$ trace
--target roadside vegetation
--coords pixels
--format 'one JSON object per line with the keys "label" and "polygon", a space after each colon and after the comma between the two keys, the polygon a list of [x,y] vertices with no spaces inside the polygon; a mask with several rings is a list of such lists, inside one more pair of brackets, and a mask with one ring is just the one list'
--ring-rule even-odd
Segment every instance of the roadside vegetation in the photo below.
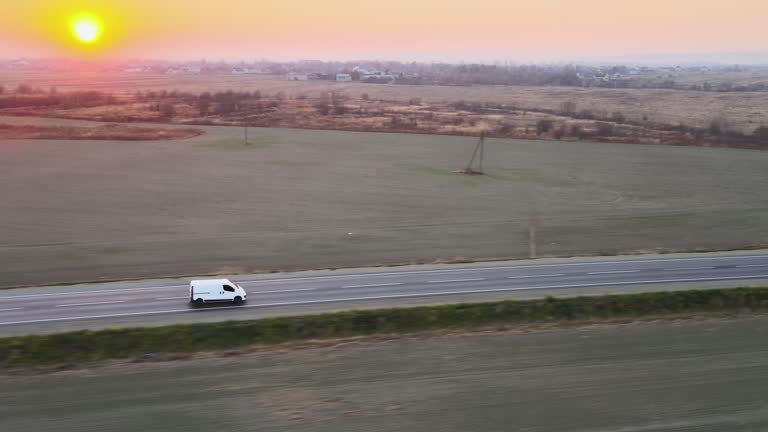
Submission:
{"label": "roadside vegetation", "polygon": [[746,288],[656,292],[637,294],[527,300],[356,311],[245,321],[178,325],[159,327],[81,331],[57,334],[14,337],[0,339],[0,368],[24,367],[141,357],[156,358],[163,355],[204,351],[236,349],[256,345],[273,345],[287,342],[375,335],[395,335],[442,330],[505,329],[523,324],[577,323],[607,320],[628,320],[660,319],[691,314],[761,312],[768,310],[768,288]]}

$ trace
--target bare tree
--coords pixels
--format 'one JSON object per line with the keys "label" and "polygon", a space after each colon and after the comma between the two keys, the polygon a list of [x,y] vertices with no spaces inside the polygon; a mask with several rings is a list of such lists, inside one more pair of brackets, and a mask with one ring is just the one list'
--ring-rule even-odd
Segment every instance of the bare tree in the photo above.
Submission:
{"label": "bare tree", "polygon": [[176,111],[174,106],[172,103],[164,102],[159,106],[159,110],[161,117],[170,119],[171,118],[172,118],[176,115]]}
{"label": "bare tree", "polygon": [[611,120],[617,123],[622,123],[626,122],[626,117],[623,113],[616,111],[617,112],[613,112],[611,116]]}
{"label": "bare tree", "polygon": [[615,130],[614,124],[606,122],[595,122],[596,135],[605,137],[613,135]]}
{"label": "bare tree", "polygon": [[18,94],[25,95],[33,93],[33,89],[30,85],[26,84],[19,84],[15,90],[15,93]]}
{"label": "bare tree", "polygon": [[553,133],[553,137],[558,140],[562,139],[565,136],[566,132],[566,125],[562,125],[554,129]]}
{"label": "bare tree", "polygon": [[560,107],[562,113],[569,116],[575,113],[576,113],[577,107],[577,103],[573,100],[570,100],[563,102]]}
{"label": "bare tree", "polygon": [[709,131],[714,135],[722,136],[728,133],[730,129],[729,120],[723,115],[713,118],[710,122]]}
{"label": "bare tree", "polygon": [[209,112],[211,103],[209,99],[201,99],[197,101],[197,106],[199,113],[199,115],[203,117],[207,116]]}

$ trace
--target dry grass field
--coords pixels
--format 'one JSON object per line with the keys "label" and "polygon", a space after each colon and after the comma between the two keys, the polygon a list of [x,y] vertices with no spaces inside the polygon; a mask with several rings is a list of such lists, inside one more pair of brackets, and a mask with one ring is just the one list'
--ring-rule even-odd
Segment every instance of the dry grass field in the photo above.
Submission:
{"label": "dry grass field", "polygon": [[86,74],[82,73],[14,72],[0,72],[0,83],[10,90],[22,83],[46,89],[52,85],[63,91],[79,89],[88,89],[112,92],[128,92],[152,90],[175,90],[198,93],[229,90],[244,91],[258,90],[271,94],[283,91],[289,96],[319,97],[321,93],[332,91],[347,93],[357,99],[364,92],[374,99],[406,101],[412,98],[419,98],[428,103],[440,103],[461,101],[474,102],[489,102],[511,104],[519,107],[556,110],[566,101],[577,101],[578,109],[601,110],[609,112],[619,111],[634,121],[646,118],[650,121],[671,124],[683,124],[695,127],[707,127],[713,118],[724,116],[734,129],[749,133],[761,125],[768,125],[768,92],[725,93],[648,89],[586,89],[566,87],[479,86],[463,87],[392,85],[329,82],[325,81],[288,81],[278,76],[246,75],[186,75],[99,73]]}
{"label": "dry grass field", "polygon": [[[9,140],[0,141],[0,263],[0,285],[9,285],[220,272],[245,272],[368,265],[464,258],[523,257],[528,255],[527,230],[530,214],[539,213],[538,249],[541,255],[591,254],[697,248],[727,248],[768,242],[768,169],[768,153],[750,150],[487,139],[485,176],[466,177],[452,172],[466,164],[477,138],[282,129],[250,129],[251,145],[244,145],[242,127],[200,127],[207,133],[190,139],[167,141]],[[80,126],[94,125],[83,121],[5,117],[3,123]]]}
{"label": "dry grass field", "polygon": [[15,432],[111,432],[151,430],[293,431],[425,431],[505,431],[569,432],[642,431],[751,432],[767,430],[768,361],[764,344],[768,327],[766,316],[733,320],[642,323],[518,334],[512,333],[435,337],[342,344],[333,347],[256,353],[242,356],[144,364],[125,364],[38,376],[3,376],[0,392],[0,429]]}
{"label": "dry grass field", "polygon": [[29,125],[12,125],[0,123],[0,140],[21,139],[104,140],[154,140],[183,139],[199,135],[203,132],[199,129],[185,128],[136,127],[120,124],[109,124],[89,127],[75,126],[51,126]]}

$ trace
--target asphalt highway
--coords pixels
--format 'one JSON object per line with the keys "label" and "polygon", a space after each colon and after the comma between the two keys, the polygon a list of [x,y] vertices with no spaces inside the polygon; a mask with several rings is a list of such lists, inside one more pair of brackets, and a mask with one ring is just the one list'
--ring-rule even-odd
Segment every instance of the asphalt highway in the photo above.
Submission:
{"label": "asphalt highway", "polygon": [[244,275],[230,277],[248,291],[248,302],[241,306],[221,305],[193,308],[189,306],[189,279],[170,279],[27,288],[0,291],[0,335],[39,333],[76,329],[154,325],[177,322],[217,321],[232,319],[252,319],[267,316],[356,308],[406,305],[505,298],[528,298],[552,294],[614,293],[702,287],[768,284],[768,250],[721,253],[533,260],[451,265],[435,265],[308,272],[290,274]]}

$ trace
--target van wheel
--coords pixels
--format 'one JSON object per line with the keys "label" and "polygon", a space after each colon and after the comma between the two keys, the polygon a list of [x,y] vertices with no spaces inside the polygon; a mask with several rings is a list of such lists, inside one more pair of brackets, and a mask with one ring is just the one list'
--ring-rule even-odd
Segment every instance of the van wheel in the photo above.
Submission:
{"label": "van wheel", "polygon": [[202,306],[204,302],[202,298],[198,298],[194,300],[194,305],[197,306]]}
{"label": "van wheel", "polygon": [[241,305],[243,301],[242,298],[243,297],[237,296],[234,299],[234,304],[237,305]]}

